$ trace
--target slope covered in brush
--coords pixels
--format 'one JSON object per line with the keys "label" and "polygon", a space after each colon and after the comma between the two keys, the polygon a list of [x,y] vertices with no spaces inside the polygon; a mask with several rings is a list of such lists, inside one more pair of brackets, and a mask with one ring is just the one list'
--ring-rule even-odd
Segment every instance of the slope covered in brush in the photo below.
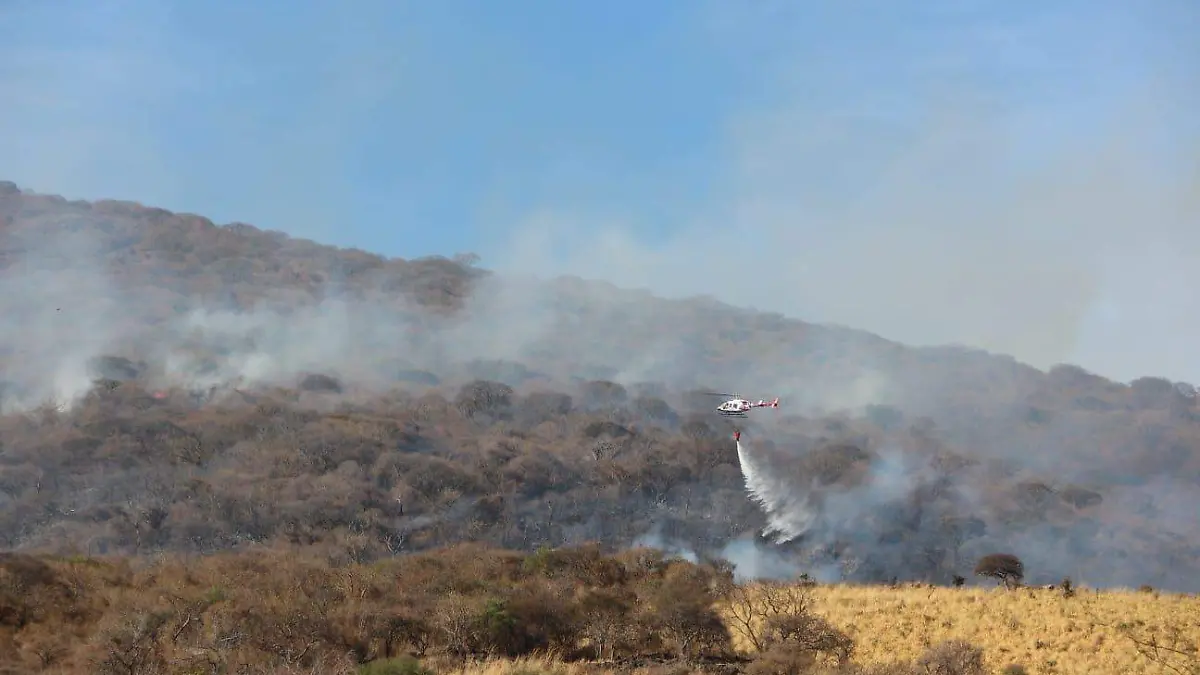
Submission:
{"label": "slope covered in brush", "polygon": [[[671,301],[586,280],[503,277],[474,267],[469,258],[392,259],[125,202],[73,202],[0,184],[0,441],[0,544],[6,548],[146,552],[162,549],[208,551],[254,542],[324,546],[336,557],[366,559],[470,539],[518,549],[596,539],[614,547],[649,542],[730,558],[749,574],[809,570],[825,576],[862,579],[967,575],[976,557],[1001,549],[1021,556],[1032,581],[1072,576],[1083,581],[1196,589],[1200,536],[1192,505],[1200,495],[1200,420],[1193,387],[1153,377],[1121,385],[1069,365],[1042,372],[1006,357],[963,348],[910,348],[870,334],[742,310],[706,300]],[[743,437],[758,464],[788,493],[786,522],[800,524],[795,537],[780,545],[755,536],[769,523],[748,495],[734,443],[704,389],[781,397],[784,409],[753,416]]]}

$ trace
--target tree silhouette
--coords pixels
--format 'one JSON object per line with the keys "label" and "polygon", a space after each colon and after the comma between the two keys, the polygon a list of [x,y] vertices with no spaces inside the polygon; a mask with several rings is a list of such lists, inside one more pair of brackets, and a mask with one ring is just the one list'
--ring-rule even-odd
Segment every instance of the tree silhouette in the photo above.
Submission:
{"label": "tree silhouette", "polygon": [[974,568],[975,575],[995,578],[1001,582],[1008,588],[1012,588],[1020,584],[1024,577],[1024,563],[1015,555],[1004,553],[994,553],[981,557]]}

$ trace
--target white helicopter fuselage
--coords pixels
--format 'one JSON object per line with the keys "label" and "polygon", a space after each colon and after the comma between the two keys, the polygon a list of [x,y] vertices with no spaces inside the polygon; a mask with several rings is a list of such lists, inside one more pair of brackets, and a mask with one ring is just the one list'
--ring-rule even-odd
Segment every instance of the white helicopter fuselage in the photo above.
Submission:
{"label": "white helicopter fuselage", "polygon": [[716,411],[727,414],[745,414],[750,408],[750,402],[746,400],[732,400],[724,402],[719,406]]}
{"label": "white helicopter fuselage", "polygon": [[716,408],[716,412],[724,416],[741,417],[745,417],[750,409],[758,407],[778,407],[778,399],[768,402],[764,400],[760,400],[756,403],[745,399],[736,398],[726,401]]}

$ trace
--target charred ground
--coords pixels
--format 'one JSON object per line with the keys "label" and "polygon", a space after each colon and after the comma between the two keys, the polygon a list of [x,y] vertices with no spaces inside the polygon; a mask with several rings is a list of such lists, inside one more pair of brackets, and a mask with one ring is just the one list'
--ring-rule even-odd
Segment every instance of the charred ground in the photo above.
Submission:
{"label": "charred ground", "polygon": [[[258,544],[323,548],[333,560],[362,562],[469,540],[519,550],[596,540],[614,549],[640,543],[729,558],[744,572],[771,575],[809,571],[823,578],[951,580],[988,552],[1010,552],[1025,560],[1027,579],[1200,590],[1200,534],[1193,508],[1200,494],[1200,416],[1193,387],[1153,376],[1122,385],[1065,364],[1044,373],[1007,357],[961,348],[909,348],[866,333],[805,323],[706,301],[670,301],[573,278],[541,282],[495,276],[461,258],[392,259],[125,202],[73,202],[0,183],[0,404],[0,548],[90,555],[207,552]],[[746,425],[751,449],[791,485],[805,534],[781,546],[755,536],[768,522],[747,496],[728,424],[709,412],[716,402],[699,390],[753,387],[747,396],[780,395],[791,410],[767,411]]]}

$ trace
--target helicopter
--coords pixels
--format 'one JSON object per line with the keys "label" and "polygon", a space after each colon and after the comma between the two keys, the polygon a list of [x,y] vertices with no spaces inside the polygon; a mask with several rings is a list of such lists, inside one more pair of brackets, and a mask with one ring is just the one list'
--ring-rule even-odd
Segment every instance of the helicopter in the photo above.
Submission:
{"label": "helicopter", "polygon": [[723,416],[745,418],[749,410],[753,408],[779,408],[779,398],[777,397],[770,401],[761,400],[754,402],[743,398],[736,394],[729,394],[709,392],[709,395],[720,396],[726,396],[730,398],[721,404],[714,410],[719,414]]}

